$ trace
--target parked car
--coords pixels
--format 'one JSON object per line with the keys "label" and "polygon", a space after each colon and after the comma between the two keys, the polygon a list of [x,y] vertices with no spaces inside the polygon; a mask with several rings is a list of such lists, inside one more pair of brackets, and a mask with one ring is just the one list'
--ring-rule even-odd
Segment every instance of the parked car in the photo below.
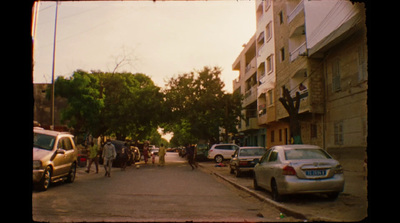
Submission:
{"label": "parked car", "polygon": [[155,147],[154,147],[150,149],[150,154],[156,154],[154,155],[158,156],[159,150],[159,148]]}
{"label": "parked car", "polygon": [[[115,147],[117,155],[113,162],[112,166],[115,167],[121,167],[122,165],[122,149],[125,143],[125,141],[116,140],[112,140],[111,142]],[[127,165],[129,166],[133,163],[134,165],[135,161],[134,159],[136,154],[135,154],[133,150],[131,150],[130,146],[126,146],[128,147],[126,152],[127,152],[128,156]]]}
{"label": "parked car", "polygon": [[263,147],[240,147],[239,149],[235,151],[233,155],[229,165],[230,167],[230,173],[235,173],[236,177],[239,177],[242,172],[247,171],[253,171],[254,167],[259,161],[262,156],[266,151],[267,150]]}
{"label": "parked car", "polygon": [[254,188],[257,189],[263,188],[271,192],[274,200],[279,201],[283,195],[289,194],[312,193],[323,193],[327,194],[329,198],[334,199],[338,197],[339,193],[343,191],[344,187],[344,180],[343,169],[339,162],[318,146],[310,145],[284,145],[272,147],[264,154],[254,169]]}
{"label": "parked car", "polygon": [[196,157],[195,155],[196,161],[208,160],[207,159],[207,155],[209,148],[208,144],[206,143],[198,143],[196,146]]}
{"label": "parked car", "polygon": [[73,140],[73,135],[65,132],[58,132],[35,127],[34,129],[33,144],[33,184],[41,190],[47,190],[51,183],[63,180],[70,183],[74,181],[76,172],[78,151]]}
{"label": "parked car", "polygon": [[209,159],[213,159],[218,163],[222,162],[225,159],[231,159],[233,154],[234,154],[235,150],[239,149],[239,146],[235,144],[214,144],[210,149],[208,152],[208,154],[207,158]]}

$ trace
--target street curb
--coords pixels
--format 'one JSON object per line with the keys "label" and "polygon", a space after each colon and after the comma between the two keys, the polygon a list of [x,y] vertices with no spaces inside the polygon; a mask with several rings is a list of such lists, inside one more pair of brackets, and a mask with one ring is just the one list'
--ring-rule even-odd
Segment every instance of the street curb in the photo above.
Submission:
{"label": "street curb", "polygon": [[[246,192],[260,200],[263,201],[267,202],[275,207],[282,212],[290,216],[300,219],[304,219],[304,221],[323,221],[334,222],[337,220],[322,217],[316,216],[305,215],[297,211],[271,199],[255,192],[235,182],[234,182],[223,176],[218,173],[214,172],[213,171],[208,169],[209,171],[216,176],[220,178],[229,183],[237,188]],[[204,169],[207,169],[207,168],[200,164],[198,165]]]}
{"label": "street curb", "polygon": [[248,193],[262,201],[268,202],[274,206],[282,212],[286,214],[294,217],[300,219],[309,219],[306,216],[298,212],[279,203],[272,200],[253,191],[230,180],[221,175],[217,173],[213,172],[213,174],[226,181],[239,189],[240,189]]}

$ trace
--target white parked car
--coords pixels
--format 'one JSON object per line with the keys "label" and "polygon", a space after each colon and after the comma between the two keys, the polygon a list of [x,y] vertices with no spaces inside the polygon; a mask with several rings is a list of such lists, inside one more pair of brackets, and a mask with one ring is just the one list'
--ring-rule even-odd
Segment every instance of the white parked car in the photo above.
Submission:
{"label": "white parked car", "polygon": [[239,149],[239,146],[235,144],[214,144],[210,149],[208,152],[208,154],[207,158],[209,159],[213,159],[218,163],[222,162],[225,159],[231,159],[232,157],[232,156],[237,149]]}
{"label": "white parked car", "polygon": [[238,177],[239,177],[242,172],[249,171],[253,171],[254,167],[259,160],[261,159],[262,155],[264,155],[267,150],[263,147],[258,147],[252,146],[254,147],[241,147],[237,150],[235,152],[232,156],[232,158],[229,165],[230,167],[230,173],[235,173],[237,178]]}
{"label": "white parked car", "polygon": [[281,195],[289,194],[312,193],[323,193],[327,194],[329,198],[334,199],[338,197],[339,193],[343,191],[344,187],[344,178],[343,169],[339,162],[318,146],[310,145],[284,145],[272,147],[262,157],[259,162],[254,168],[254,189],[264,188],[272,193],[272,198],[277,201],[281,199]]}

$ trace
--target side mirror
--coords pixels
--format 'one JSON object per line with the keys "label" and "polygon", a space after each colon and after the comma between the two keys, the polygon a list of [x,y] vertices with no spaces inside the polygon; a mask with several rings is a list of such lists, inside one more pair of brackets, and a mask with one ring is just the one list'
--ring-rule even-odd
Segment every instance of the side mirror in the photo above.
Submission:
{"label": "side mirror", "polygon": [[65,150],[63,149],[57,149],[56,153],[59,154],[65,155],[63,154],[65,154]]}

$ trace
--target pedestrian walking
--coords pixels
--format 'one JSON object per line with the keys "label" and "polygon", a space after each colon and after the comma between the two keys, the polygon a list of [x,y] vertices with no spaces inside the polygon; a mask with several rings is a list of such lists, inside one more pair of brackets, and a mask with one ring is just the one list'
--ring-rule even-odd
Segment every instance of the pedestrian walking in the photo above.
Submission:
{"label": "pedestrian walking", "polygon": [[110,176],[112,165],[113,160],[115,159],[117,154],[116,153],[115,146],[112,144],[110,139],[108,139],[106,144],[104,146],[102,155],[103,161],[104,159],[103,164],[106,172],[105,175],[106,176],[110,177]]}
{"label": "pedestrian walking", "polygon": [[166,149],[162,143],[159,150],[159,164],[157,165],[162,166],[166,165],[165,164],[165,161]]}
{"label": "pedestrian walking", "polygon": [[143,153],[145,164],[147,164],[149,156],[149,143],[147,140],[144,144],[143,151]]}
{"label": "pedestrian walking", "polygon": [[197,169],[198,167],[198,166],[194,159],[195,159],[195,146],[193,146],[189,144],[187,144],[186,147],[186,153],[189,165],[193,168],[191,169],[194,170],[196,166]]}
{"label": "pedestrian walking", "polygon": [[128,145],[125,141],[124,145],[121,150],[121,171],[125,171],[127,165],[128,159]]}
{"label": "pedestrian walking", "polygon": [[96,175],[98,172],[99,159],[98,150],[98,146],[93,143],[95,142],[91,142],[91,144],[89,150],[89,164],[87,170],[85,172],[89,173],[90,171],[91,166],[93,162],[95,163],[96,171]]}

